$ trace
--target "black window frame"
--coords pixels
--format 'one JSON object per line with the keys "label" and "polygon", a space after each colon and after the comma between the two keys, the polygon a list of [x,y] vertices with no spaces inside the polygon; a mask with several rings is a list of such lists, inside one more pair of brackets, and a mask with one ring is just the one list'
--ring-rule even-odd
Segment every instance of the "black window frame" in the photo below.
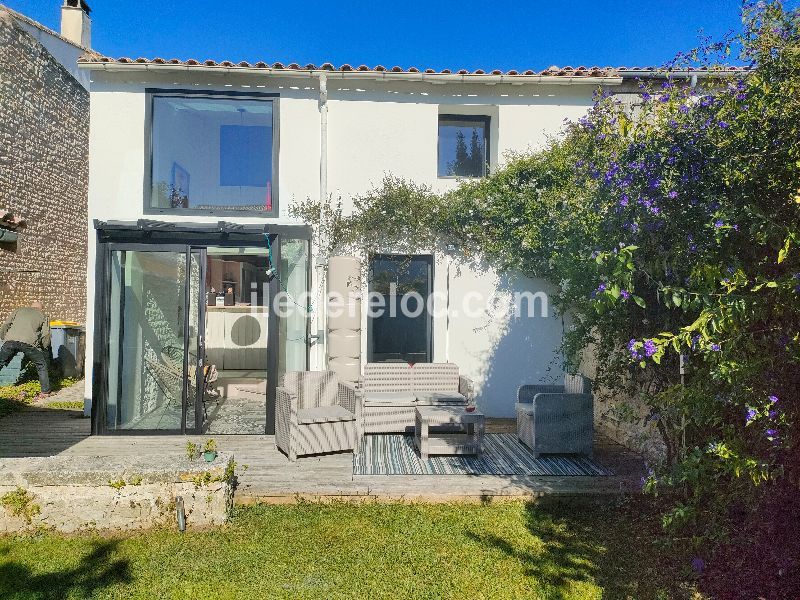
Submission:
{"label": "black window frame", "polygon": [[[490,160],[491,116],[487,115],[471,115],[459,114],[439,113],[437,121],[437,162],[436,167],[438,179],[480,179],[484,178],[489,174],[490,166]],[[450,175],[441,175],[439,172],[439,165],[441,158],[440,129],[442,120],[451,121],[459,121],[467,123],[472,122],[482,122],[484,129],[484,151],[483,174],[478,176]]]}
{"label": "black window frame", "polygon": [[[369,256],[369,273],[368,290],[370,294],[375,291],[373,284],[373,266],[375,260],[388,260],[400,263],[406,260],[419,260],[427,264],[429,295],[434,294],[435,276],[435,260],[433,254],[374,253]],[[433,314],[427,310],[429,298],[424,298],[425,307],[424,311],[426,323],[427,346],[426,351],[426,360],[416,362],[434,362],[434,325]],[[379,358],[374,351],[373,340],[373,318],[367,317],[367,362],[405,362],[406,358],[391,359]]]}
{"label": "black window frame", "polygon": [[[280,95],[276,93],[178,89],[146,88],[145,131],[145,167],[144,172],[143,215],[171,215],[244,217],[278,218],[280,213],[279,185],[280,113]],[[152,206],[153,146],[154,141],[153,130],[153,106],[155,97],[168,97],[226,99],[258,100],[272,103],[272,211],[211,209],[181,208],[160,208]]]}

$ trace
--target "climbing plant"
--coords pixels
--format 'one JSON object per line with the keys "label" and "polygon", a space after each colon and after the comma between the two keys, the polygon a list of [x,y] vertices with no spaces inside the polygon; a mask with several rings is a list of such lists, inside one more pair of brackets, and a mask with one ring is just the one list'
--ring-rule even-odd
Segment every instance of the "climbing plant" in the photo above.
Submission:
{"label": "climbing plant", "polygon": [[[568,125],[539,152],[511,157],[507,165],[483,179],[463,182],[454,192],[436,195],[426,188],[390,176],[376,189],[355,199],[352,213],[322,208],[334,217],[328,225],[330,243],[367,249],[398,243],[413,247],[449,246],[466,261],[479,255],[497,267],[547,279],[559,287],[551,303],[574,317],[563,346],[574,367],[591,351],[597,364],[597,387],[611,394],[624,394],[648,406],[646,419],[658,428],[667,451],[663,464],[655,465],[643,485],[647,491],[672,498],[663,523],[671,527],[691,527],[696,539],[720,537],[731,531],[732,514],[753,514],[773,494],[800,481],[800,448],[797,435],[800,378],[800,26],[798,14],[778,2],[744,3],[742,33],[678,56],[657,79],[642,81],[636,101],[600,90],[588,115]],[[689,67],[705,66],[713,75],[695,81],[679,74]],[[319,225],[320,206],[311,203],[298,213]],[[736,59],[743,68],[715,70],[715,64]],[[688,362],[682,384],[679,363],[682,354]]]}

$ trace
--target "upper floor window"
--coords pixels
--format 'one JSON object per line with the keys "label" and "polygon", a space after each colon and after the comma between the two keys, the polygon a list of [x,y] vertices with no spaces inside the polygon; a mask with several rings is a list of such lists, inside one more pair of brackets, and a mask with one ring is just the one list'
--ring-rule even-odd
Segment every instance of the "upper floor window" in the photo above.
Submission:
{"label": "upper floor window", "polygon": [[272,99],[226,95],[199,95],[183,93],[156,93],[152,95],[151,150],[151,185],[148,212],[190,212],[198,214],[239,214],[247,212],[268,215],[277,214],[275,175],[277,152],[275,129],[275,107]]}
{"label": "upper floor window", "polygon": [[487,174],[489,152],[488,148],[489,116],[446,115],[442,114],[439,118],[438,129],[438,177],[483,177]]}

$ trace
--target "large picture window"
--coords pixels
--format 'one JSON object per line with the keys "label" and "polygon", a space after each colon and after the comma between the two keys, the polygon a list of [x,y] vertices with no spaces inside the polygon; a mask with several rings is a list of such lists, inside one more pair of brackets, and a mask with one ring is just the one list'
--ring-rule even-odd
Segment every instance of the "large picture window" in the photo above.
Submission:
{"label": "large picture window", "polygon": [[275,104],[272,98],[219,95],[195,95],[184,93],[152,93],[151,98],[151,145],[150,192],[146,207],[150,213],[183,212],[214,214],[258,213],[266,216],[277,214],[275,171],[276,159]]}
{"label": "large picture window", "polygon": [[438,126],[438,174],[439,178],[448,177],[471,177],[475,178],[484,177],[487,173],[488,154],[489,116],[440,115]]}

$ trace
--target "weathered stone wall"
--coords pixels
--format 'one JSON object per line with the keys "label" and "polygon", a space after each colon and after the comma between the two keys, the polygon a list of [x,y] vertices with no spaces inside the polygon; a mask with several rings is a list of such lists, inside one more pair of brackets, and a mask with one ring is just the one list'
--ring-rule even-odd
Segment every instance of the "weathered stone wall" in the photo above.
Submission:
{"label": "weathered stone wall", "polygon": [[66,319],[84,323],[86,318],[86,290],[89,94],[38,42],[16,25],[12,17],[0,6],[0,161],[0,207],[24,219],[27,224],[18,230],[18,241],[11,244],[0,243],[0,321],[16,307],[40,298],[50,319]]}
{"label": "weathered stone wall", "polygon": [[214,462],[209,464],[200,459],[191,462],[182,456],[104,457],[62,456],[0,460],[0,533],[47,529],[65,532],[88,530],[122,530],[141,529],[156,526],[176,526],[176,497],[183,497],[187,530],[224,524],[227,520],[232,506],[232,485],[233,454],[221,452]]}
{"label": "weathered stone wall", "polygon": [[[665,447],[658,431],[656,422],[649,418],[650,411],[644,402],[619,393],[613,393],[606,389],[594,389],[594,414],[595,428],[613,440],[643,455],[648,462],[656,463],[664,459]],[[579,371],[593,380],[596,375],[596,363],[593,353],[593,349],[589,348],[584,354]]]}

